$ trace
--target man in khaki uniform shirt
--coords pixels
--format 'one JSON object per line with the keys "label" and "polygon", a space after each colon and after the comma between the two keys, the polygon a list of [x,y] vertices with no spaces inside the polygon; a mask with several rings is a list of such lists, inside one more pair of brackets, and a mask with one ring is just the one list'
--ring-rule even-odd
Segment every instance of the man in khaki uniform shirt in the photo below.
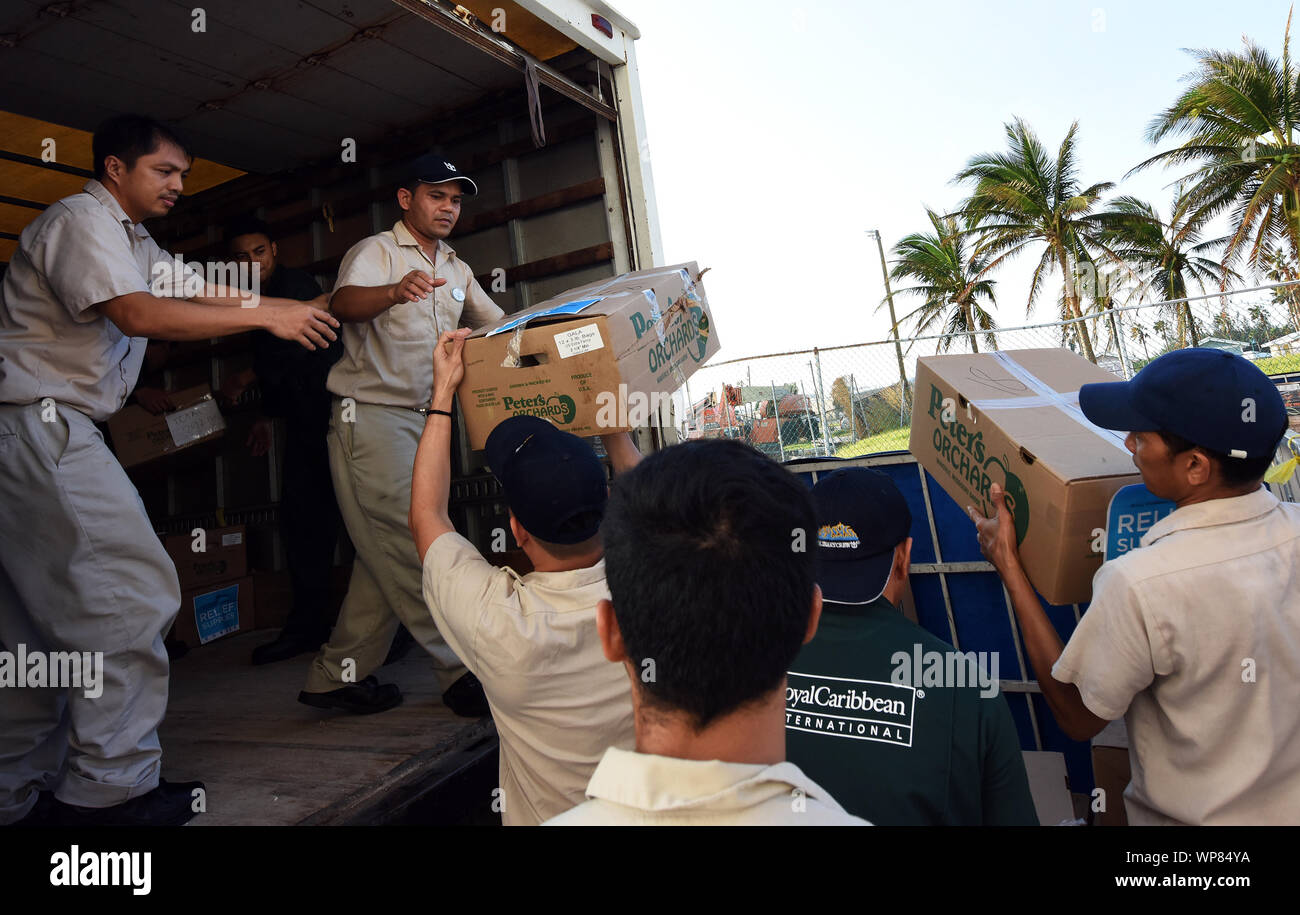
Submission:
{"label": "man in khaki uniform shirt", "polygon": [[801,648],[816,632],[823,599],[815,580],[815,553],[795,545],[815,543],[816,520],[809,490],[779,465],[740,442],[698,439],[657,452],[614,481],[603,530],[606,570],[611,597],[597,606],[597,627],[604,655],[624,671],[632,685],[636,751],[608,748],[586,788],[587,802],[546,822],[555,825],[870,825],[845,810],[785,756],[786,672]]}
{"label": "man in khaki uniform shirt", "polygon": [[404,217],[390,230],[362,240],[342,260],[330,307],[343,321],[344,354],[331,370],[326,387],[335,396],[328,440],[331,471],[340,511],[357,553],[346,598],[329,641],[313,661],[299,700],[309,705],[364,713],[381,712],[401,703],[401,691],[395,684],[380,685],[371,674],[382,665],[401,622],[432,656],[445,703],[460,715],[487,714],[480,687],[443,639],[423,601],[420,563],[407,527],[412,468],[433,386],[432,350],[441,332],[491,323],[505,314],[485,294],[472,272],[445,241],[459,217],[462,194],[477,192],[473,182],[440,156],[422,156],[409,166],[407,183],[396,192]]}
{"label": "man in khaki uniform shirt", "polygon": [[1143,535],[1140,547],[1104,564],[1094,578],[1092,602],[1064,650],[1018,563],[1013,518],[1004,504],[993,521],[975,515],[982,549],[1000,571],[1022,626],[1026,648],[1047,700],[1063,730],[1074,739],[1090,739],[1110,721],[1124,716],[1129,736],[1132,778],[1124,796],[1130,825],[1300,825],[1300,506],[1280,502],[1260,483],[1287,425],[1278,389],[1258,368],[1238,355],[1207,349],[1173,351],[1152,362],[1129,382],[1083,385],[1078,399],[1086,417],[1103,428],[1129,430],[1127,442],[1147,489],[1179,506]]}
{"label": "man in khaki uniform shirt", "polygon": [[[127,114],[104,123],[93,138],[96,177],[81,192],[54,203],[24,229],[0,290],[0,578],[0,647],[11,659],[72,653],[103,664],[91,685],[83,668],[80,684],[0,685],[0,825],[22,819],[53,825],[168,825],[190,819],[196,783],[169,785],[159,779],[161,752],[156,730],[166,709],[169,667],[162,639],[181,603],[177,574],[146,516],[138,494],[94,424],[120,409],[137,380],[148,339],[197,340],[262,328],[311,348],[333,341],[335,320],[313,306],[274,299],[259,299],[209,284],[182,268],[153,241],[141,221],[168,213],[179,195],[192,158],[173,131],[147,118]],[[155,294],[174,284],[190,301]]]}
{"label": "man in khaki uniform shirt", "polygon": [[[610,746],[633,746],[631,690],[624,672],[604,659],[596,627],[596,604],[608,596],[599,534],[607,493],[606,471],[588,443],[537,416],[508,417],[493,430],[486,443],[487,462],[502,485],[516,541],[532,561],[534,571],[519,577],[513,569],[493,567],[452,525],[448,513],[452,400],[463,373],[464,331],[444,336],[451,350],[435,349],[435,390],[414,470],[410,522],[417,552],[424,557],[424,596],[432,615],[451,646],[483,683],[500,739],[499,795],[493,799],[505,825],[535,825],[582,802],[583,790],[603,752]],[[618,473],[636,465],[641,456],[626,432],[601,437]]]}

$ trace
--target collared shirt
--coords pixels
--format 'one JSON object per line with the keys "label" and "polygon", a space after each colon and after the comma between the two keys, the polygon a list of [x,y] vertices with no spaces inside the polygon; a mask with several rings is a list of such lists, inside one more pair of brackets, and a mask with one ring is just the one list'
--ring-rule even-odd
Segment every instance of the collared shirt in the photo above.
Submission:
{"label": "collared shirt", "polygon": [[423,592],[441,634],[462,661],[482,682],[500,737],[500,778],[504,825],[535,825],[582,802],[584,787],[607,747],[634,745],[630,682],[624,666],[605,659],[596,626],[595,604],[609,597],[603,559],[589,568],[556,572],[532,572],[520,577],[512,569],[492,567],[461,535],[449,531],[436,539],[423,558]]}
{"label": "collared shirt", "polygon": [[412,271],[419,270],[447,281],[429,296],[415,302],[399,302],[368,321],[343,323],[344,356],[332,368],[326,385],[331,393],[367,403],[415,408],[427,406],[432,392],[433,375],[432,348],[441,332],[455,330],[459,326],[480,327],[500,319],[505,313],[489,298],[475,278],[470,268],[445,241],[439,241],[435,264],[431,262],[403,221],[397,222],[392,229],[363,239],[345,253],[333,292],[347,286],[381,286],[396,283]]}
{"label": "collared shirt", "polygon": [[[1018,737],[1007,701],[998,691],[997,672],[960,667],[961,684],[928,685],[921,669],[954,653],[953,647],[904,617],[884,596],[863,607],[825,602],[816,637],[802,648],[788,675],[786,711],[787,758],[827,788],[847,810],[884,826],[925,825],[1038,825]],[[897,676],[900,661],[905,666],[906,678]]]}
{"label": "collared shirt", "polygon": [[846,813],[832,797],[790,761],[772,765],[690,760],[609,748],[601,760],[586,790],[588,801],[544,824],[557,826],[608,825],[704,825],[753,826],[766,825],[851,826],[872,825],[867,821]]}
{"label": "collared shirt", "polygon": [[0,403],[27,404],[50,398],[73,407],[100,422],[121,408],[134,386],[144,358],[146,338],[128,336],[92,306],[126,294],[152,291],[171,292],[193,274],[186,267],[177,275],[172,257],[160,248],[142,225],[133,223],[103,184],[92,178],[81,191],[51,205],[24,229],[0,287]]}
{"label": "collared shirt", "polygon": [[1129,824],[1300,824],[1300,505],[1281,502],[1263,487],[1247,495],[1187,505],[1158,521],[1142,538],[1141,547],[1103,565],[1095,576],[1093,601],[1053,669],[1056,679],[1077,684],[1084,704],[1101,719],[1125,718],[1129,734],[1132,780],[1125,793]]}

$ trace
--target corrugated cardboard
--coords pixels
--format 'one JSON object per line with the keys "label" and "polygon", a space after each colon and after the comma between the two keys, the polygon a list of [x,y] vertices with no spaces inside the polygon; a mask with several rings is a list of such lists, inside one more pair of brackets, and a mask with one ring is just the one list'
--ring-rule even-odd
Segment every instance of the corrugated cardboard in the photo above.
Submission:
{"label": "corrugated cardboard", "polygon": [[1120,379],[1065,349],[1034,349],[982,354],[923,357],[918,361],[909,449],[959,506],[973,505],[987,517],[994,512],[988,497],[991,482],[999,482],[1009,495],[1015,517],[1022,564],[1038,593],[1055,605],[1089,600],[1092,578],[1104,557],[1094,548],[1104,543],[1107,505],[1119,487],[1141,481],[1120,434],[1101,430],[1086,421],[1077,407],[1077,391],[1082,384]]}
{"label": "corrugated cardboard", "polygon": [[635,428],[655,415],[653,394],[669,395],[718,350],[718,337],[695,263],[639,271],[583,286],[509,316],[472,334],[464,346],[465,376],[457,393],[472,447],[481,450],[491,430],[506,417],[524,414],[541,415],[581,437]]}
{"label": "corrugated cardboard", "polygon": [[180,610],[176,618],[172,632],[175,638],[193,648],[235,633],[252,631],[255,627],[255,597],[252,577],[247,576],[234,580],[209,584],[201,588],[183,591]]}
{"label": "corrugated cardboard", "polygon": [[177,410],[156,416],[137,405],[126,406],[107,421],[114,450],[123,467],[132,467],[224,435],[226,425],[208,385],[201,385],[168,394]]}
{"label": "corrugated cardboard", "polygon": [[246,532],[243,525],[206,529],[204,536],[204,552],[195,552],[194,546],[198,538],[190,534],[172,535],[164,538],[164,547],[174,561],[182,590],[198,588],[216,582],[243,577],[247,570],[247,555]]}

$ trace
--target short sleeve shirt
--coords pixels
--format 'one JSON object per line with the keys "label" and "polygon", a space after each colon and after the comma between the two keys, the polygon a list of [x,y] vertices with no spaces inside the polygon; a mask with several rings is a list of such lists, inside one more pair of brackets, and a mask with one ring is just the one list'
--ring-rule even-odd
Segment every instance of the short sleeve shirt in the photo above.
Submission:
{"label": "short sleeve shirt", "polygon": [[478,328],[504,317],[504,312],[489,298],[475,278],[471,269],[446,242],[440,240],[435,263],[431,262],[402,220],[393,229],[363,239],[345,253],[333,292],[347,286],[381,286],[396,283],[415,269],[447,281],[429,296],[415,302],[399,302],[368,321],[343,323],[344,356],[333,366],[326,385],[331,393],[366,403],[416,408],[428,405],[433,384],[432,349],[440,333],[462,326]]}
{"label": "short sleeve shirt", "polygon": [[0,404],[30,404],[48,397],[77,409],[100,422],[121,408],[135,384],[144,358],[146,338],[126,336],[112,321],[91,306],[135,292],[183,295],[185,282],[197,276],[160,248],[141,224],[134,224],[101,182],[89,180],[82,192],[56,201],[24,229],[0,287]]}
{"label": "short sleeve shirt", "polygon": [[1132,780],[1124,795],[1130,824],[1300,824],[1300,505],[1281,502],[1264,487],[1247,495],[1179,507],[1144,534],[1139,548],[1103,565],[1094,578],[1092,602],[1052,671],[1055,679],[1076,684],[1085,705],[1101,719],[1124,718],[1129,732]]}
{"label": "short sleeve shirt", "polygon": [[461,535],[449,531],[436,539],[424,556],[423,594],[440,632],[454,652],[482,682],[500,736],[500,770],[504,825],[533,825],[583,802],[585,787],[604,751],[611,746],[630,747],[634,744],[630,683],[624,666],[605,659],[596,626],[595,604],[609,597],[603,560],[588,568],[557,572],[533,572],[519,577],[512,569],[494,567]]}

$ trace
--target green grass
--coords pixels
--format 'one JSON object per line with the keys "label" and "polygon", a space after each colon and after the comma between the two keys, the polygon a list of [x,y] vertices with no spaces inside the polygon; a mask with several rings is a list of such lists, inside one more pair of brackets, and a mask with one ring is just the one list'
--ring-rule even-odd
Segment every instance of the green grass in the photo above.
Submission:
{"label": "green grass", "polygon": [[1266,374],[1280,374],[1294,372],[1300,372],[1300,354],[1295,354],[1271,357],[1254,361],[1254,364]]}
{"label": "green grass", "polygon": [[845,445],[836,450],[836,456],[840,458],[858,457],[884,451],[907,450],[909,438],[909,429],[905,427],[886,431]]}

